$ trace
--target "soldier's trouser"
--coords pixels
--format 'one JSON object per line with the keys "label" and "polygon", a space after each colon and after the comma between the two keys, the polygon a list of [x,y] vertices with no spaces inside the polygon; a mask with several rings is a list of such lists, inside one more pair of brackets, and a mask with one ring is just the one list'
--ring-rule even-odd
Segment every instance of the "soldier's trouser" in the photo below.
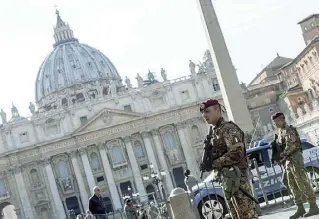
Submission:
{"label": "soldier's trouser", "polygon": [[290,164],[288,164],[286,169],[289,187],[294,199],[294,201],[296,205],[304,203],[303,202],[302,198],[304,194],[305,195],[309,203],[315,203],[316,201],[316,197],[312,187],[309,182],[307,178],[306,171],[304,167],[304,166],[297,165],[293,165],[291,162]]}
{"label": "soldier's trouser", "polygon": [[[253,201],[251,200],[240,191],[236,191],[238,192],[235,192],[231,200],[226,200],[232,219],[258,219],[258,216],[255,210],[255,206]],[[241,187],[251,194],[251,189],[248,177],[241,177],[240,183],[240,187]]]}

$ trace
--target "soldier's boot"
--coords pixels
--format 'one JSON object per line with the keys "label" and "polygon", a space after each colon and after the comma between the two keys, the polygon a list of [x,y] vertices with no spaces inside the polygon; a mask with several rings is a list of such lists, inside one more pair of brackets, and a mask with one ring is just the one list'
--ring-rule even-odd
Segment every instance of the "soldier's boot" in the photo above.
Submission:
{"label": "soldier's boot", "polygon": [[297,210],[295,214],[289,217],[289,219],[297,219],[303,216],[306,212],[302,203],[297,205]]}
{"label": "soldier's boot", "polygon": [[307,213],[302,216],[306,217],[309,217],[315,215],[319,215],[319,209],[316,203],[314,202],[312,203],[310,203],[310,207]]}

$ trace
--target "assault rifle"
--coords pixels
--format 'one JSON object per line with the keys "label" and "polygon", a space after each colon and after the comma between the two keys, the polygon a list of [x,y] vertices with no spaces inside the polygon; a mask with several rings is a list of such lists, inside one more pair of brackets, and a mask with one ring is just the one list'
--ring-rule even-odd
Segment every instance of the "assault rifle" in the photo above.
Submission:
{"label": "assault rifle", "polygon": [[[200,177],[202,180],[203,174],[204,172],[208,172],[213,170],[213,160],[217,158],[217,154],[213,152],[213,145],[211,141],[212,140],[213,130],[211,125],[209,131],[209,132],[204,141],[204,148],[201,162],[200,167],[201,174]],[[257,204],[259,204],[258,200],[254,197],[248,192],[243,188],[240,186],[239,185],[239,190],[246,196]]]}
{"label": "assault rifle", "polygon": [[213,159],[213,153],[212,148],[213,150],[213,146],[211,142],[211,141],[213,134],[213,129],[211,125],[209,131],[209,132],[204,141],[204,146],[203,153],[201,161],[200,168],[201,173],[200,178],[202,179],[204,171],[205,172],[207,172],[212,171]]}
{"label": "assault rifle", "polygon": [[275,138],[274,141],[271,142],[272,152],[272,156],[271,160],[273,164],[275,162],[273,161],[280,162],[281,159],[280,154],[283,152],[282,147],[280,147],[277,143],[278,136],[279,135],[275,134]]}

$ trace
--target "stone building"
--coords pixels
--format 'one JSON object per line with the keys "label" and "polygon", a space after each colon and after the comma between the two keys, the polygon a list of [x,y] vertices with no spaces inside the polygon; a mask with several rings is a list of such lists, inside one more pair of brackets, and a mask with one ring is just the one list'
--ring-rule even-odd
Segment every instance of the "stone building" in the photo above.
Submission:
{"label": "stone building", "polygon": [[268,131],[268,136],[271,137],[273,133],[269,129],[271,125],[270,114],[274,111],[279,110],[285,113],[288,122],[296,126],[302,136],[307,137],[310,142],[318,144],[319,140],[318,135],[319,130],[318,109],[319,85],[319,58],[318,54],[319,48],[319,14],[312,14],[298,23],[300,25],[305,44],[305,48],[293,59],[277,56],[274,60],[259,73],[245,89],[246,97],[250,111],[255,122],[259,119],[262,124],[262,129],[264,134]]}
{"label": "stone building", "polygon": [[271,115],[275,112],[280,110],[277,104],[277,96],[283,92],[285,88],[283,82],[279,80],[277,74],[283,66],[292,61],[292,59],[280,56],[278,53],[277,56],[265,67],[264,67],[248,85],[242,84],[243,89],[247,103],[248,108],[251,114],[255,130],[253,132],[254,134],[253,139],[259,139],[267,137],[267,134],[272,132],[275,129],[271,120]]}
{"label": "stone building", "polygon": [[161,73],[163,80],[156,79],[150,71],[146,80],[137,74],[138,88],[133,88],[130,79],[126,77],[124,86],[121,77],[109,58],[95,48],[81,43],[74,37],[72,29],[61,18],[57,11],[57,23],[54,30],[54,49],[45,59],[41,65],[36,79],[35,92],[36,105],[30,103],[29,109],[32,115],[29,119],[20,115],[18,110],[13,104],[10,119],[2,109],[0,113],[2,121],[0,129],[0,192],[1,210],[8,205],[14,205],[18,218],[46,219],[65,218],[71,208],[76,212],[84,212],[88,207],[88,199],[92,194],[92,188],[97,184],[101,189],[109,212],[122,208],[123,197],[129,193],[139,194],[141,199],[147,199],[147,193],[154,192],[160,194],[152,182],[143,180],[153,172],[166,174],[162,178],[162,184],[167,194],[174,187],[183,185],[183,171],[187,168],[198,176],[198,164],[207,127],[199,112],[198,105],[203,99],[216,98],[222,101],[212,62],[206,52],[205,61],[195,69],[195,65],[190,65],[191,76],[168,80],[166,71],[162,68]]}

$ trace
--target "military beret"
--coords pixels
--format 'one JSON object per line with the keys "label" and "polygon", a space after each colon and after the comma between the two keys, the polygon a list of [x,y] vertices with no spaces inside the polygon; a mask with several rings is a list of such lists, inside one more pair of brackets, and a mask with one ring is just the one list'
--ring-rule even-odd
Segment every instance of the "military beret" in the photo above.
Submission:
{"label": "military beret", "polygon": [[200,112],[201,112],[207,108],[211,106],[214,106],[219,104],[219,102],[215,99],[209,99],[205,101],[200,104]]}
{"label": "military beret", "polygon": [[271,116],[272,120],[274,120],[279,117],[282,116],[284,116],[284,114],[280,112],[275,113],[273,116],[272,114],[272,118]]}

